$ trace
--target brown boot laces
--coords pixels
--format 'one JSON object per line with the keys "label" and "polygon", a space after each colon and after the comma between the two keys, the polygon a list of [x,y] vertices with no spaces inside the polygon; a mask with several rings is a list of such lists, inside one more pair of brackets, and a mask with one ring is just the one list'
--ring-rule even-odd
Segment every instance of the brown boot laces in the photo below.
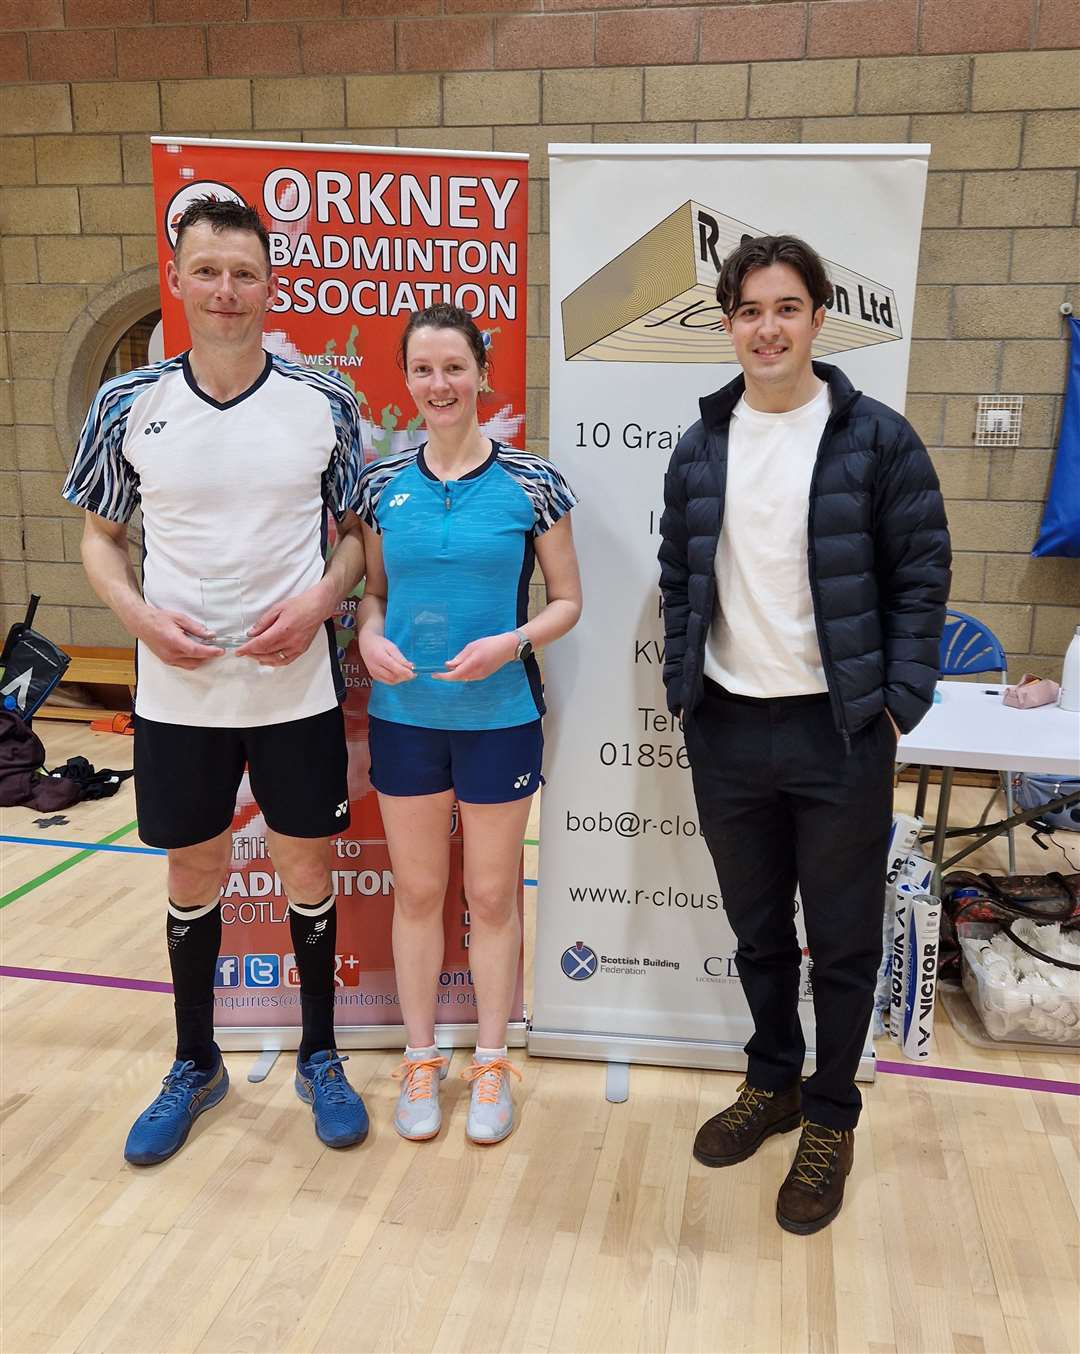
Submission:
{"label": "brown boot laces", "polygon": [[822,1187],[835,1161],[835,1157],[843,1140],[843,1133],[820,1125],[815,1125],[804,1119],[802,1123],[802,1132],[792,1170],[792,1180],[815,1191]]}
{"label": "brown boot laces", "polygon": [[738,1087],[738,1100],[719,1116],[720,1122],[727,1128],[737,1131],[750,1120],[762,1105],[773,1098],[774,1093],[754,1088],[744,1082]]}

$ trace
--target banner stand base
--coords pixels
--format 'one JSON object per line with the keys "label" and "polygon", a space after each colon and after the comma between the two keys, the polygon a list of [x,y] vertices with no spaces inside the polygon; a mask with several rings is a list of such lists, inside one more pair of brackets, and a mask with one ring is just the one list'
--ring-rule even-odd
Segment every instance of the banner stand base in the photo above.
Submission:
{"label": "banner stand base", "polygon": [[622,1062],[609,1062],[607,1065],[605,1095],[606,1100],[611,1103],[624,1103],[629,1097],[629,1064]]}
{"label": "banner stand base", "polygon": [[260,1053],[247,1075],[247,1081],[257,1083],[265,1080],[277,1060],[281,1050],[277,1048],[265,1048]]}
{"label": "banner stand base", "polygon": [[[614,1103],[625,1101],[629,1093],[629,1063],[739,1072],[746,1071],[746,1055],[741,1045],[707,1041],[698,1041],[537,1029],[533,1027],[528,1030],[527,1048],[530,1056],[593,1060],[607,1063],[606,1098]],[[862,1055],[856,1075],[857,1082],[873,1082],[876,1077],[876,1056],[871,1048]],[[806,1071],[811,1072],[815,1065],[813,1051],[807,1050]]]}
{"label": "banner stand base", "polygon": [[[250,1081],[262,1080],[268,1073],[280,1052],[299,1049],[301,1033],[300,1026],[279,1027],[275,1026],[261,1027],[228,1026],[215,1029],[215,1041],[222,1050],[255,1052],[260,1055],[248,1076]],[[338,1024],[335,1029],[336,1044],[339,1050],[356,1049],[378,1049],[401,1050],[406,1044],[406,1031],[404,1025],[353,1026]],[[436,1025],[436,1044],[440,1049],[475,1048],[477,1028],[475,1023]],[[510,1022],[507,1031],[507,1047],[525,1047],[527,1042],[525,1022]]]}

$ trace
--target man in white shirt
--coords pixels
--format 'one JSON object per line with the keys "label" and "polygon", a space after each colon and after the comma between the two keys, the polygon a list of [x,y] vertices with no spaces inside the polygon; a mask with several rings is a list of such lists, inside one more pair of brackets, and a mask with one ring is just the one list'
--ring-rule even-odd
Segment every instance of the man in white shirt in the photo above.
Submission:
{"label": "man in white shirt", "polygon": [[[287,895],[303,1020],[295,1089],[313,1108],[316,1133],[330,1147],[361,1142],[369,1128],[364,1104],[345,1079],[333,1032],[336,919],[329,839],[348,825],[347,759],[334,637],[327,621],[363,573],[363,549],[353,502],[362,462],[358,411],[352,391],[336,376],[285,362],[262,349],[264,319],[277,294],[265,228],[253,207],[205,198],[191,204],[178,222],[175,256],[165,267],[168,290],[182,302],[192,342],[189,352],[108,381],[94,398],[64,490],[65,498],[87,510],[81,555],[92,586],[139,642],[133,740],[140,836],[168,852],[167,934],[177,1023],[177,1054],[159,1095],[130,1129],[124,1156],[137,1165],[159,1163],[183,1146],[194,1118],[224,1097],[229,1081],[213,1029],[214,978],[221,938],[220,888],[231,857],[231,820],[244,766],[267,823],[268,848]],[[127,523],[136,505],[142,508],[144,556],[141,591],[128,554]],[[324,566],[325,507],[337,520],[338,545]]]}
{"label": "man in white shirt", "polygon": [[[903,416],[858,392],[838,369],[810,357],[832,290],[821,259],[795,236],[747,238],[723,263],[716,292],[743,376],[701,402],[702,417],[680,440],[667,471],[660,557],[665,621],[665,681],[669,708],[683,717],[698,812],[737,943],[736,963],[754,1022],[745,1080],[733,1105],[700,1127],[693,1152],[704,1164],[723,1167],[748,1158],[769,1135],[802,1126],[800,1142],[776,1203],[779,1225],[802,1235],[826,1226],[841,1208],[861,1101],[854,1079],[870,1018],[880,949],[895,740],[918,722],[932,701],[949,579],[949,543],[940,489],[926,450]],[[796,888],[801,896],[811,961],[816,1031],[816,1071],[801,1082],[805,1047],[798,1014],[801,955],[794,922]]]}

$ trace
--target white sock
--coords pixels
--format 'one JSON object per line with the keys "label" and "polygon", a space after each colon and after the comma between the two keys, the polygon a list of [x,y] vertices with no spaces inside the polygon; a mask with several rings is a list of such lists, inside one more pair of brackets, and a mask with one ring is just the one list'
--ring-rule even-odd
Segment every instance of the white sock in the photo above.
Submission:
{"label": "white sock", "polygon": [[415,1048],[407,1045],[405,1046],[404,1057],[408,1060],[419,1060],[439,1055],[437,1045],[433,1044],[429,1046]]}
{"label": "white sock", "polygon": [[508,1051],[505,1045],[500,1048],[485,1048],[477,1046],[475,1050],[475,1061],[479,1063],[483,1063],[506,1057]]}
{"label": "white sock", "polygon": [[334,905],[336,901],[336,892],[331,892],[327,897],[313,904],[301,904],[290,899],[288,904],[289,908],[295,910],[301,917],[312,918],[320,916],[328,912]]}
{"label": "white sock", "polygon": [[202,906],[182,906],[174,903],[172,899],[168,900],[167,910],[169,915],[179,920],[194,921],[206,916],[219,906],[220,898],[216,897],[209,903]]}

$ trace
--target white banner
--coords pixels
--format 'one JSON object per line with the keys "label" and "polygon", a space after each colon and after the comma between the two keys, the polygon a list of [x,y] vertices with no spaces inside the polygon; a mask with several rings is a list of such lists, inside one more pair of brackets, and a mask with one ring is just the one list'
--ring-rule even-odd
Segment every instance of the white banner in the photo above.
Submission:
{"label": "white banner", "polygon": [[[752,1026],[734,964],[735,943],[699,829],[680,723],[667,713],[661,675],[664,645],[656,558],[664,472],[679,435],[699,417],[698,399],[739,374],[714,295],[718,264],[744,234],[798,234],[824,257],[837,293],[814,351],[841,366],[857,387],[899,410],[904,404],[928,146],[567,146],[551,146],[551,453],[582,500],[573,517],[586,597],[582,623],[547,653],[546,783],[542,803],[531,1053],[698,1066],[741,1067]],[[812,1059],[813,1021],[804,956],[803,1022]],[[870,1043],[861,1072],[873,1075]]]}

